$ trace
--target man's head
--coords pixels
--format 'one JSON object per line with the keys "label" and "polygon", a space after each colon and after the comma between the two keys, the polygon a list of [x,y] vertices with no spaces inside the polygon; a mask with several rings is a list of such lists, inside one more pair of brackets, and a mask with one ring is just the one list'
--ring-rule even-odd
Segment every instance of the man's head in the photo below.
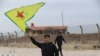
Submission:
{"label": "man's head", "polygon": [[50,35],[44,35],[44,41],[45,43],[49,43],[50,41]]}
{"label": "man's head", "polygon": [[61,32],[58,32],[57,35],[60,36],[61,34]]}

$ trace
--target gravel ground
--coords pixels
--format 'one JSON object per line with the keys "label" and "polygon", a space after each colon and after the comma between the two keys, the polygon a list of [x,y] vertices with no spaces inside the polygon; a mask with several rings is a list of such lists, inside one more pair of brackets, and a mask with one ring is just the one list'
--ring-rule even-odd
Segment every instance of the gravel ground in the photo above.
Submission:
{"label": "gravel ground", "polygon": [[[19,48],[5,47],[0,47],[0,56],[41,56],[41,50],[38,48]],[[100,50],[64,50],[63,48],[63,52],[64,56],[100,56]]]}

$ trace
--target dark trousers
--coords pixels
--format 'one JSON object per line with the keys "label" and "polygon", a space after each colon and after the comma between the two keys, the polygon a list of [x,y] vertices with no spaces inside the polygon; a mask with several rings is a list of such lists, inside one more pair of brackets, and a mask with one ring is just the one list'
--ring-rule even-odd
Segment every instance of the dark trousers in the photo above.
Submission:
{"label": "dark trousers", "polygon": [[62,44],[57,44],[58,46],[58,52],[60,52],[61,56],[63,56],[62,49]]}

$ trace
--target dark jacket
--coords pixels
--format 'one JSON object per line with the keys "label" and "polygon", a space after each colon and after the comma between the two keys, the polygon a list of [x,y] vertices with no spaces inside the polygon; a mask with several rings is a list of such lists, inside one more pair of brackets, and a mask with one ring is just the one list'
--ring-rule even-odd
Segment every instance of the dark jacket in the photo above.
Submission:
{"label": "dark jacket", "polygon": [[33,44],[34,44],[40,48],[41,48],[42,54],[42,56],[59,56],[59,54],[55,45],[51,43],[45,44],[47,43],[41,43],[37,42],[34,38],[30,37],[31,40]]}
{"label": "dark jacket", "polygon": [[55,40],[55,45],[57,41],[58,46],[59,45],[62,45],[63,40],[65,42],[64,38],[62,37],[64,36],[57,36]]}

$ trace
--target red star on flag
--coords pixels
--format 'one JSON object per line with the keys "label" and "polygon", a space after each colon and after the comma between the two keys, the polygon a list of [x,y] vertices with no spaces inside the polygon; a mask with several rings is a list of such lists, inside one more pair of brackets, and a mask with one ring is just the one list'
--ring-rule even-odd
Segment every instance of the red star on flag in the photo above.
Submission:
{"label": "red star on flag", "polygon": [[21,19],[24,18],[23,12],[24,14],[23,10],[22,12],[17,11],[17,17],[20,17]]}

